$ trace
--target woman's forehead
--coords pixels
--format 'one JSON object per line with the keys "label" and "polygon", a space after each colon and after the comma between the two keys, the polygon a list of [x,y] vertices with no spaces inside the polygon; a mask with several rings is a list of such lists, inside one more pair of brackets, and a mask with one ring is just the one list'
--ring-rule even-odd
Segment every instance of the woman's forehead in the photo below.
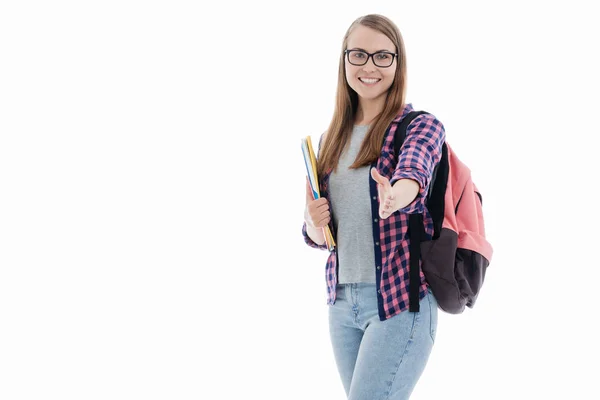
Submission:
{"label": "woman's forehead", "polygon": [[368,27],[361,25],[356,26],[348,36],[347,49],[359,48],[371,52],[382,50],[395,51],[395,47],[392,41],[387,36],[380,32]]}

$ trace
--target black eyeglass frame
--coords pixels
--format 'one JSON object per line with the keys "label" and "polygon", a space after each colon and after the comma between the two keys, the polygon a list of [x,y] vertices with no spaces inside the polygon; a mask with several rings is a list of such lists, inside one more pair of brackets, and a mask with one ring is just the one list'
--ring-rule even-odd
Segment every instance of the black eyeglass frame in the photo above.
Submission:
{"label": "black eyeglass frame", "polygon": [[[346,49],[344,52],[346,56],[346,60],[352,65],[357,66],[362,66],[367,64],[370,57],[372,60],[374,65],[380,68],[389,68],[393,64],[394,58],[393,58],[389,65],[383,66],[378,65],[375,61],[374,55],[379,54],[387,54],[392,56],[398,58],[398,54],[393,52],[385,51],[380,51],[372,53],[369,53],[363,50],[355,49]],[[364,63],[360,64],[356,64],[350,61],[350,52],[359,52],[367,54],[367,58]]]}

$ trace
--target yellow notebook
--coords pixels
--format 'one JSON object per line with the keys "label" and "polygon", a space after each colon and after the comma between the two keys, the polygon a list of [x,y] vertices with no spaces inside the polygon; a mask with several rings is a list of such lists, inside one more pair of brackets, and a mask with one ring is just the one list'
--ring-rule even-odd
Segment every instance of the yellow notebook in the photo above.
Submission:
{"label": "yellow notebook", "polygon": [[[313,148],[310,135],[302,139],[301,143],[304,160],[310,185],[312,190],[313,198],[316,199],[320,198],[320,194],[317,170],[317,160]],[[335,248],[335,242],[329,225],[324,227],[324,232],[325,238],[329,252]]]}

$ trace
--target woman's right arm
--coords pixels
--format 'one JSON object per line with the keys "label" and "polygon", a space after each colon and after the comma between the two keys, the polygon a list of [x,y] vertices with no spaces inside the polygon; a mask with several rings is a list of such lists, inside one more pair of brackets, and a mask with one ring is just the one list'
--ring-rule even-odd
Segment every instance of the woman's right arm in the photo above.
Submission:
{"label": "woman's right arm", "polygon": [[[329,224],[330,218],[329,204],[326,198],[314,199],[309,181],[307,176],[306,181],[306,204],[304,214],[304,222],[302,231],[305,241],[309,246],[320,249],[328,249],[323,228]],[[318,151],[320,151],[321,143],[324,135],[321,135],[318,147]]]}

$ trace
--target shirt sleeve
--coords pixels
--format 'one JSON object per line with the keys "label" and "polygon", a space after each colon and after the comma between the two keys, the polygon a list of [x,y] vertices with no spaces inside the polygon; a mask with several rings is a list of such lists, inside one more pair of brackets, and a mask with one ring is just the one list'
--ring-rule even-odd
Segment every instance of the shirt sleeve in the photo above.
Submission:
{"label": "shirt sleeve", "polygon": [[425,206],[425,199],[434,168],[441,158],[443,144],[445,140],[445,130],[443,124],[431,114],[422,114],[415,118],[407,128],[407,132],[405,140],[400,150],[400,154],[397,166],[390,181],[391,185],[401,179],[411,179],[417,182],[420,186],[419,191],[414,201],[398,211],[405,213],[423,213]]}
{"label": "shirt sleeve", "polygon": [[320,245],[316,243],[308,236],[306,222],[304,222],[302,229],[302,234],[304,238],[305,243],[311,247],[322,250],[326,250],[328,249],[327,242],[325,242],[321,245]]}
{"label": "shirt sleeve", "polygon": [[[308,236],[307,231],[307,226],[305,221],[303,224],[302,230],[302,234],[304,238],[305,243],[311,247],[323,250],[327,250],[328,249],[327,242],[326,242],[321,245],[320,245],[315,242]],[[319,139],[317,151],[317,157],[319,156],[321,144],[323,137],[324,134],[322,134]]]}

